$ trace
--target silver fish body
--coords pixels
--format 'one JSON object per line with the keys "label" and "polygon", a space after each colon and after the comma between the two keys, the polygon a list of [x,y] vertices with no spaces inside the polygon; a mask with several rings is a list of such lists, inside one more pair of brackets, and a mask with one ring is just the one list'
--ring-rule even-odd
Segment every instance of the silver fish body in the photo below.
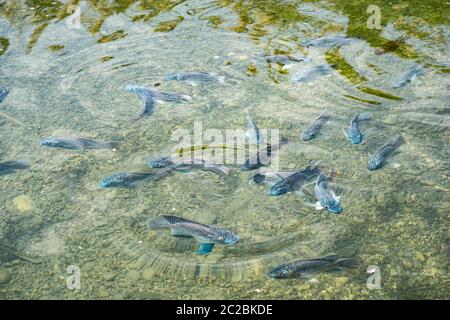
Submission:
{"label": "silver fish body", "polygon": [[168,228],[177,230],[176,234],[179,235],[191,236],[201,243],[210,243],[227,245],[236,243],[239,239],[234,233],[226,229],[220,227],[207,225],[201,223],[175,216],[169,215],[163,215],[158,217],[148,220],[147,225],[150,229],[155,229],[155,230]]}
{"label": "silver fish body", "polygon": [[0,103],[3,102],[8,95],[9,94],[9,90],[5,88],[0,88]]}
{"label": "silver fish body", "polygon": [[247,109],[246,121],[247,129],[247,137],[249,138],[249,142],[255,144],[260,144],[264,142],[264,138],[260,132],[260,131],[253,119],[251,118],[250,114]]}
{"label": "silver fish body", "polygon": [[277,279],[296,278],[303,277],[307,277],[315,274],[321,272],[336,268],[355,268],[357,265],[357,260],[352,258],[343,258],[339,259],[336,255],[330,255],[322,258],[304,259],[295,261],[281,265],[271,270],[268,274],[268,276]]}
{"label": "silver fish body", "polygon": [[348,128],[344,133],[347,139],[353,144],[358,144],[362,142],[363,136],[360,130],[358,123],[362,121],[372,120],[374,116],[370,113],[366,112],[355,115],[351,120]]}
{"label": "silver fish body", "polygon": [[136,94],[143,104],[142,110],[137,114],[130,119],[132,121],[136,121],[148,116],[152,114],[154,109],[155,104],[155,100],[153,95],[151,91],[143,87],[135,86],[128,86],[127,89],[129,91]]}
{"label": "silver fish body", "polygon": [[219,175],[226,175],[230,173],[230,169],[224,166],[216,164],[215,162],[209,160],[196,158],[181,158],[161,157],[161,158],[149,160],[147,164],[152,168],[170,168],[174,170],[183,171],[188,171],[194,169],[205,171],[210,171],[215,173]]}
{"label": "silver fish body", "polygon": [[49,137],[40,140],[40,145],[49,147],[69,149],[118,149],[118,142],[105,142],[97,140],[84,138],[58,137]]}
{"label": "silver fish body", "polygon": [[401,145],[405,143],[404,139],[401,135],[397,135],[388,142],[381,147],[373,154],[369,155],[368,162],[368,170],[373,171],[379,169],[384,166],[386,162],[386,158],[393,154]]}
{"label": "silver fish body", "polygon": [[318,201],[317,205],[317,209],[325,208],[329,212],[335,214],[340,214],[343,210],[340,204],[340,199],[333,192],[328,190],[328,183],[329,179],[325,176],[322,173],[318,178],[314,187],[314,192],[316,197]]}
{"label": "silver fish body", "polygon": [[416,78],[423,73],[423,65],[412,65],[405,73],[401,75],[392,83],[392,88],[397,89],[405,86]]}
{"label": "silver fish body", "polygon": [[350,38],[349,38],[342,36],[337,36],[333,37],[326,37],[315,39],[307,40],[302,42],[301,45],[305,47],[324,47],[329,48],[350,44],[351,42]]}
{"label": "silver fish body", "polygon": [[225,78],[224,76],[220,76],[214,73],[202,72],[180,72],[178,73],[170,74],[164,77],[164,80],[173,80],[190,82],[194,83],[201,82],[206,82],[223,84],[225,82]]}
{"label": "silver fish body", "polygon": [[0,175],[4,175],[12,173],[17,170],[19,170],[28,169],[31,165],[31,163],[27,160],[16,160],[12,161],[8,161],[0,163]]}
{"label": "silver fish body", "polygon": [[308,127],[302,131],[302,140],[307,141],[312,139],[317,136],[320,131],[321,127],[329,121],[330,117],[330,116],[327,112],[323,112],[319,117],[312,121]]}
{"label": "silver fish body", "polygon": [[302,82],[306,82],[314,80],[318,77],[321,76],[326,75],[331,73],[333,69],[330,65],[324,64],[320,65],[319,65],[311,67],[301,70],[292,76],[290,82],[295,83]]}

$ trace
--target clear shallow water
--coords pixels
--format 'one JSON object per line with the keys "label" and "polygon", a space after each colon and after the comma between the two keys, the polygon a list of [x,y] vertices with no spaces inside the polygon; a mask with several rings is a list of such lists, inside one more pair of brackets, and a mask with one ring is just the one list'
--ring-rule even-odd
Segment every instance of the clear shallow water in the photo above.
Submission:
{"label": "clear shallow water", "polygon": [[[67,29],[67,3],[28,1],[23,4],[7,1],[0,5],[1,66],[0,85],[12,91],[1,104],[0,125],[3,133],[0,161],[23,158],[32,160],[32,169],[1,177],[0,241],[20,254],[39,260],[32,264],[0,248],[1,271],[12,277],[0,285],[0,297],[7,299],[31,298],[127,298],[132,299],[167,298],[250,298],[305,299],[448,298],[449,147],[448,7],[402,0],[391,5],[380,3],[383,31],[366,29],[366,2],[335,2],[265,1],[159,1],[154,3],[126,1],[81,3],[81,30]],[[337,216],[305,206],[296,193],[277,198],[266,196],[266,188],[247,185],[252,174],[234,168],[233,175],[222,179],[209,172],[176,173],[160,181],[129,190],[102,190],[96,185],[103,177],[116,172],[146,170],[145,160],[169,153],[172,133],[183,128],[192,131],[194,121],[202,121],[203,128],[245,129],[245,108],[249,109],[260,128],[276,128],[291,142],[280,154],[280,167],[285,170],[303,167],[310,159],[322,159],[338,172],[335,182],[345,211]],[[194,96],[190,104],[158,104],[152,117],[131,124],[127,119],[141,108],[137,98],[123,89],[127,84],[154,85],[167,73],[194,70],[210,71],[227,76],[226,84],[190,86],[179,82],[162,82],[160,89]],[[196,242],[147,230],[145,220],[162,214],[170,214],[230,228],[242,238],[238,245],[216,247],[210,256],[195,256]],[[273,267],[294,259],[321,256],[331,253],[358,258],[359,269],[318,274],[316,284],[303,279],[273,280],[264,275]],[[78,136],[121,141],[118,151],[71,151],[40,147],[37,140],[47,136]],[[407,140],[391,165],[373,173],[366,169],[367,155],[398,132]],[[375,120],[361,125],[368,135],[363,145],[351,146],[341,132],[351,116],[360,111],[372,111]],[[297,64],[287,71],[254,57],[264,53],[306,54],[313,62]],[[325,62],[336,66],[336,71],[308,83],[291,84],[288,80],[296,71]],[[305,143],[300,140],[300,130],[325,109],[334,116],[318,139]],[[353,37],[352,44],[338,48],[304,48],[299,44],[306,39],[335,34]],[[426,64],[426,73],[404,88],[393,90],[390,84],[414,62]],[[81,290],[73,291],[66,289],[67,266],[76,264],[81,270]],[[368,265],[377,265],[381,268],[382,290],[369,290],[366,286]],[[408,32],[408,41],[392,52],[375,56],[374,49]]]}

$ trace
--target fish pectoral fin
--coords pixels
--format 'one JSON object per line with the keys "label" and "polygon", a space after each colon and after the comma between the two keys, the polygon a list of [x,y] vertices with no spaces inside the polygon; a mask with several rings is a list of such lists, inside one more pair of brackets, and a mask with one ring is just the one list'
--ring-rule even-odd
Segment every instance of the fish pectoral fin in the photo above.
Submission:
{"label": "fish pectoral fin", "polygon": [[343,127],[342,130],[346,138],[348,139],[348,135],[345,129]]}
{"label": "fish pectoral fin", "polygon": [[287,64],[283,65],[282,70],[288,70],[292,68],[295,64],[291,63],[292,64]]}
{"label": "fish pectoral fin", "polygon": [[203,255],[210,253],[211,253],[214,246],[214,243],[200,243],[199,248],[197,252],[198,254]]}
{"label": "fish pectoral fin", "polygon": [[315,203],[315,209],[318,210],[323,210],[324,208],[320,203],[319,201]]}

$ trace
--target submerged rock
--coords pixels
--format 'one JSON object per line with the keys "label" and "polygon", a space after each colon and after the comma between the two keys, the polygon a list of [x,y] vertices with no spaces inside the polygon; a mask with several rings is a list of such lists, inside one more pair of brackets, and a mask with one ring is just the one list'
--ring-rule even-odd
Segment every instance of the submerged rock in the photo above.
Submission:
{"label": "submerged rock", "polygon": [[0,269],[0,285],[9,283],[12,278],[11,273],[6,269]]}

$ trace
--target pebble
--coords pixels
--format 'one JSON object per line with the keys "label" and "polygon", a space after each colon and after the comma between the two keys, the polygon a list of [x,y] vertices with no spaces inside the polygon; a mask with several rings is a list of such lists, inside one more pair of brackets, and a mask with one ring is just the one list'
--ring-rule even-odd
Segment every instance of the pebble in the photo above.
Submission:
{"label": "pebble", "polygon": [[31,198],[25,195],[20,195],[22,196],[18,196],[13,199],[13,202],[15,206],[18,211],[24,213],[28,212],[32,210],[32,202]]}
{"label": "pebble", "polygon": [[9,283],[12,277],[10,272],[6,269],[0,269],[0,285]]}
{"label": "pebble", "polygon": [[107,272],[103,274],[103,276],[104,280],[109,281],[113,281],[117,276],[118,275],[114,272]]}
{"label": "pebble", "polygon": [[132,281],[138,281],[141,275],[140,272],[139,272],[135,270],[132,270],[127,273],[126,277]]}

